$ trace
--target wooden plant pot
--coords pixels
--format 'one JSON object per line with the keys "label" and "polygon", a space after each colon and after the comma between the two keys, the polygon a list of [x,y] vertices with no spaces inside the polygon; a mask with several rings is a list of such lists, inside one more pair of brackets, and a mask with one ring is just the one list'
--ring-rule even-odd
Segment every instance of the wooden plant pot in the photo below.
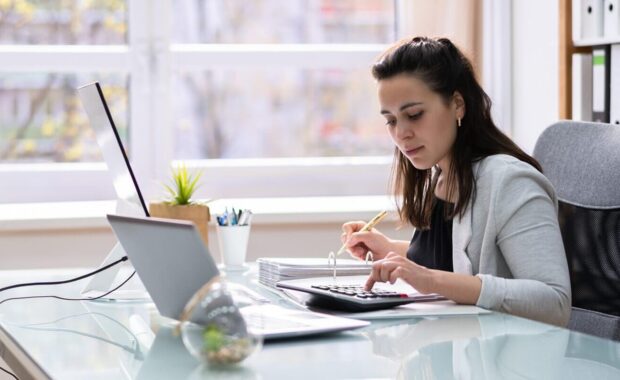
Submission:
{"label": "wooden plant pot", "polygon": [[180,205],[172,205],[165,203],[149,203],[149,212],[152,217],[186,220],[194,223],[199,231],[205,245],[208,246],[208,223],[210,219],[210,211],[208,206],[202,204]]}

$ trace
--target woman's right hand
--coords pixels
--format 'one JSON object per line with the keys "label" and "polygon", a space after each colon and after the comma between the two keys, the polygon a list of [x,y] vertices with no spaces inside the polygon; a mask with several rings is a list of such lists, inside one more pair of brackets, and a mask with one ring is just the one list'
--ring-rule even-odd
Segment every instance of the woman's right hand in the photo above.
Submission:
{"label": "woman's right hand", "polygon": [[373,260],[383,259],[389,252],[394,250],[394,242],[390,239],[374,228],[370,231],[360,232],[366,223],[362,221],[355,221],[343,224],[342,228],[343,232],[341,236],[341,240],[353,257],[363,260],[365,260],[368,251],[373,252]]}

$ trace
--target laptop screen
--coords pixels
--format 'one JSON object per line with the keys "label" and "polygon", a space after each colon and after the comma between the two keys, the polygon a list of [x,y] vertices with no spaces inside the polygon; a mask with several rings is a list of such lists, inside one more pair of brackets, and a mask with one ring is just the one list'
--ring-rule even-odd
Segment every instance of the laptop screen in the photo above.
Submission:
{"label": "laptop screen", "polygon": [[112,215],[108,215],[107,218],[119,241],[122,245],[136,271],[162,315],[171,318],[178,319],[186,304],[193,295],[206,283],[219,274],[218,268],[194,225],[190,222],[167,220],[155,218],[131,217]]}
{"label": "laptop screen", "polygon": [[113,178],[113,185],[118,198],[118,206],[117,213],[132,216],[149,216],[149,213],[123,145],[100,86],[98,82],[78,88],[79,96],[89,118],[90,124],[96,135],[98,143],[102,151],[102,155]]}

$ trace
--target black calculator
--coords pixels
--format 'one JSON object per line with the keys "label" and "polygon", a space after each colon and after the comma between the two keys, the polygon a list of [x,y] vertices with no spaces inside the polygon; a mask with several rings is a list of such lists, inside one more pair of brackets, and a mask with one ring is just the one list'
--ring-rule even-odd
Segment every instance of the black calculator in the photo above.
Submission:
{"label": "black calculator", "polygon": [[304,292],[311,296],[306,300],[306,305],[320,308],[354,312],[369,311],[389,308],[409,303],[442,300],[446,298],[437,294],[421,294],[411,287],[407,288],[392,286],[388,284],[377,283],[371,291],[366,291],[362,284],[368,276],[347,276],[335,279],[328,277],[279,281],[275,286],[285,289]]}

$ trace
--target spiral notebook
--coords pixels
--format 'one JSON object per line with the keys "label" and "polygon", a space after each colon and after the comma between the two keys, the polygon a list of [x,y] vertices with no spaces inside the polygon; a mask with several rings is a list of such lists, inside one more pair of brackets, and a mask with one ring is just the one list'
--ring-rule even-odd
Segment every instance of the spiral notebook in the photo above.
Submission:
{"label": "spiral notebook", "polygon": [[[264,285],[271,287],[276,287],[276,283],[281,281],[305,278],[334,276],[334,267],[333,262],[330,263],[327,258],[259,258],[257,262],[259,270],[259,282]],[[371,265],[362,261],[349,259],[337,259],[336,272],[337,276],[345,276],[368,275],[371,271]]]}

